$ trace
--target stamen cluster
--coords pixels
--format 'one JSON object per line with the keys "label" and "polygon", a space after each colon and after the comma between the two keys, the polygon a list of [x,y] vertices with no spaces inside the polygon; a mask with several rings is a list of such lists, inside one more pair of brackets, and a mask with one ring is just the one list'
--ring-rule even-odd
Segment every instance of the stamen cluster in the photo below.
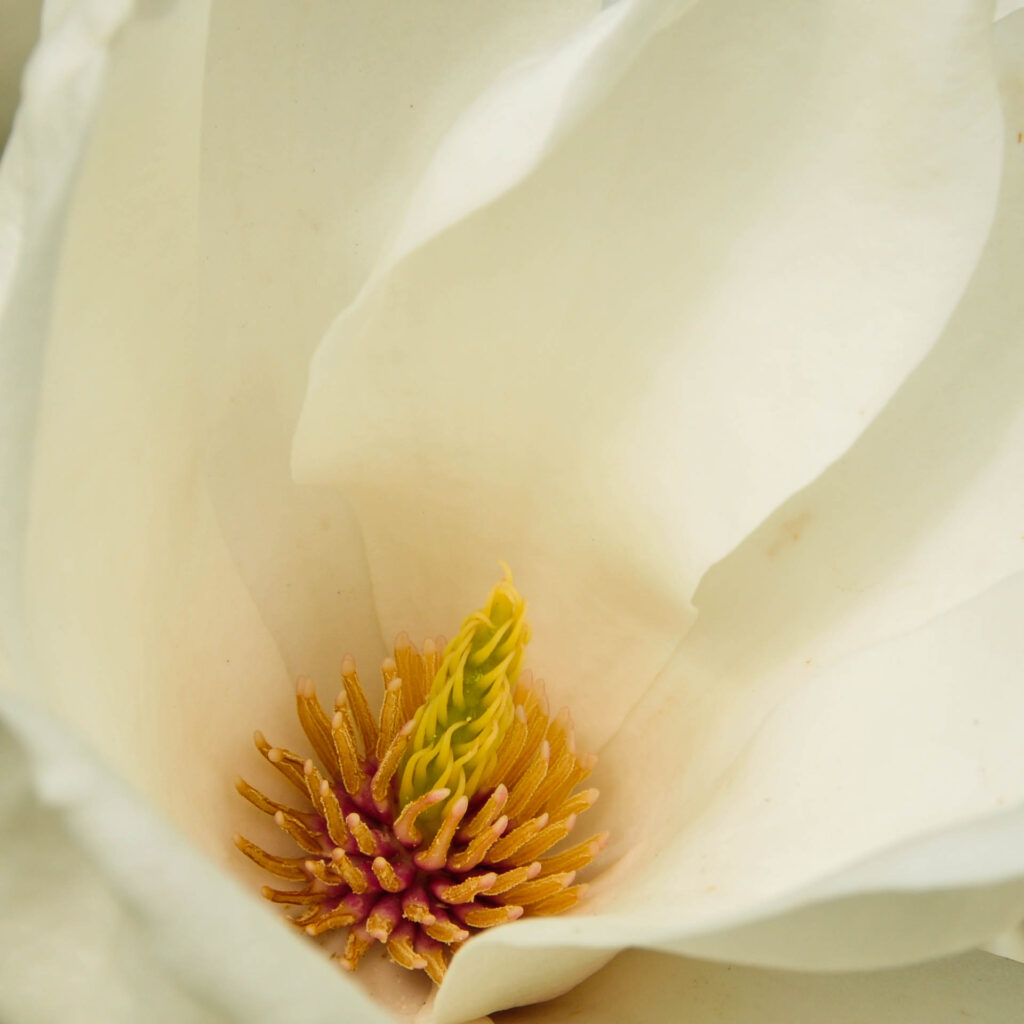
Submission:
{"label": "stamen cluster", "polygon": [[566,709],[550,719],[542,685],[519,667],[529,634],[523,602],[508,579],[497,586],[485,608],[466,619],[455,641],[425,640],[421,652],[401,633],[381,669],[385,695],[379,718],[372,715],[352,657],[346,655],[341,668],[342,688],[329,718],[308,678],[299,680],[296,699],[299,720],[319,763],[268,743],[259,731],[254,736],[258,751],[302,794],[304,807],[282,805],[240,778],[238,792],[277,823],[304,852],[298,856],[278,856],[237,835],[237,848],[270,873],[301,886],[291,889],[263,888],[264,897],[298,911],[289,919],[313,936],[346,927],[350,928],[340,964],[351,971],[375,941],[383,944],[392,960],[407,969],[422,969],[439,985],[452,952],[476,931],[529,915],[555,915],[575,905],[586,889],[574,877],[605,845],[605,833],[553,854],[547,852],[572,832],[579,814],[595,803],[597,790],[573,791],[590,773],[597,758],[576,755],[572,722]]}

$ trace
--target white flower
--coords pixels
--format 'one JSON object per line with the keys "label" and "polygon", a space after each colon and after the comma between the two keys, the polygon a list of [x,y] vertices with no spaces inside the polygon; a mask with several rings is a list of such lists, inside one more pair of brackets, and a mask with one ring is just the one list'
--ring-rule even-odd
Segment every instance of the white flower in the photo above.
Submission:
{"label": "white flower", "polygon": [[[476,939],[456,956],[433,1011],[446,1024],[563,993],[628,946],[682,956],[630,953],[585,987],[519,1019],[624,1019],[623,1000],[645,1019],[754,1020],[762,998],[786,1021],[846,1012],[924,1020],[936,984],[988,1020],[1011,1020],[1017,965],[983,956],[852,982],[701,965],[683,955],[767,968],[855,971],[927,960],[982,945],[1024,917],[1024,636],[1022,250],[1024,16],[970,1],[702,3],[360,5],[84,0],[50,4],[0,178],[0,652],[3,656],[0,1014],[6,1019],[147,1020],[386,1020],[388,1015],[208,863],[251,880],[230,841],[244,814],[230,782],[250,761],[249,730],[275,722],[287,742],[293,677],[304,672],[330,686],[345,650],[372,664],[391,633],[451,631],[507,559],[534,611],[530,661],[574,712],[581,744],[602,753],[592,827],[613,830],[587,906],[564,919],[524,920]],[[415,1011],[423,995],[372,971],[363,984],[398,1011]],[[207,859],[190,850],[145,802],[173,821]],[[68,733],[99,750],[101,769]]]}

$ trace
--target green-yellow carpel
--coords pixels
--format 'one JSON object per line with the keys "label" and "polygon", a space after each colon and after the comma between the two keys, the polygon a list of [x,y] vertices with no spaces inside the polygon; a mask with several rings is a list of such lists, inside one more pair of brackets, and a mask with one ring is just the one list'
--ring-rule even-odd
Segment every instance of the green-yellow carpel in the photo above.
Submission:
{"label": "green-yellow carpel", "polygon": [[445,648],[441,664],[424,701],[415,715],[407,748],[399,772],[399,806],[405,805],[433,790],[447,788],[451,796],[419,817],[420,828],[435,831],[451,804],[463,796],[471,799],[494,770],[500,746],[514,719],[513,691],[531,632],[525,618],[526,604],[508,575],[494,587],[484,607],[465,618],[458,635]]}

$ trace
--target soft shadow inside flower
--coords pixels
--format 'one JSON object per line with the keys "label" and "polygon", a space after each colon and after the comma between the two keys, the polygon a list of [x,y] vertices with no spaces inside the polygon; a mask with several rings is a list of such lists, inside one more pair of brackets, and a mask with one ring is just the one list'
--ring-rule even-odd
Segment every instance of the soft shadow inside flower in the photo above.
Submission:
{"label": "soft shadow inside flower", "polygon": [[246,856],[278,878],[302,884],[300,888],[263,888],[265,898],[295,909],[289,920],[312,936],[349,929],[339,963],[352,971],[375,942],[384,945],[392,962],[411,970],[422,969],[440,985],[452,953],[477,931],[532,915],[554,915],[574,907],[587,887],[574,879],[607,842],[607,832],[551,854],[598,796],[596,788],[574,792],[594,768],[596,757],[576,754],[573,727],[567,709],[550,718],[542,684],[521,668],[530,633],[525,604],[508,574],[495,587],[483,608],[466,618],[452,643],[428,638],[420,651],[401,633],[381,668],[384,698],[378,719],[373,717],[351,656],[341,662],[342,687],[330,719],[309,679],[299,679],[296,701],[299,720],[319,763],[271,744],[257,731],[256,748],[303,796],[300,809],[278,802],[240,778],[239,793],[267,815],[303,852],[298,855],[277,855],[238,835],[235,843]]}

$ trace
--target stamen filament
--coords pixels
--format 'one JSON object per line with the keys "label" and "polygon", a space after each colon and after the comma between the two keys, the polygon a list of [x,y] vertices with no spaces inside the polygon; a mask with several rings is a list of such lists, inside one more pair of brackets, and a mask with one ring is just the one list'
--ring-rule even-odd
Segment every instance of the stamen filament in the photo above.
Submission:
{"label": "stamen filament", "polygon": [[377,738],[377,728],[357,673],[354,659],[346,653],[341,665],[341,678],[347,700],[362,741],[362,747],[365,752],[374,751]]}
{"label": "stamen filament", "polygon": [[341,778],[337,774],[340,770],[331,732],[331,724],[317,696],[313,681],[301,676],[296,685],[296,702],[299,721],[314,751],[324,766],[336,779]]}
{"label": "stamen filament", "polygon": [[299,858],[286,858],[270,854],[241,835],[235,835],[234,841],[237,848],[256,864],[276,876],[287,880],[298,881],[304,881],[306,874],[303,860]]}

